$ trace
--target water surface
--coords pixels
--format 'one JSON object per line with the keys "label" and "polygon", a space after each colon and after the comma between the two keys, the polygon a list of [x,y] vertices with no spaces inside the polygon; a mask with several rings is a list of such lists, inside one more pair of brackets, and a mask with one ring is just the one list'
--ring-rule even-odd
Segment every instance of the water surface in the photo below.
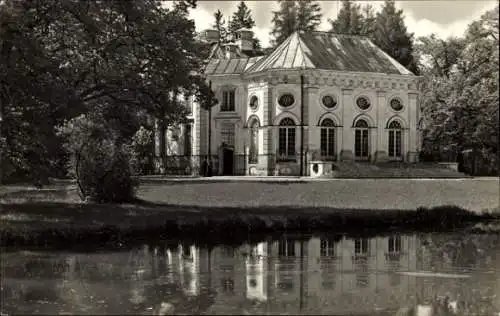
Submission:
{"label": "water surface", "polygon": [[449,234],[394,235],[374,238],[320,237],[300,238],[284,235],[278,240],[263,240],[257,243],[236,246],[222,245],[208,247],[186,242],[160,242],[131,249],[88,253],[21,250],[2,254],[1,276],[2,313],[13,314],[139,314],[154,315],[179,314],[291,314],[366,315],[500,315],[500,237],[494,234],[468,235],[455,233]]}

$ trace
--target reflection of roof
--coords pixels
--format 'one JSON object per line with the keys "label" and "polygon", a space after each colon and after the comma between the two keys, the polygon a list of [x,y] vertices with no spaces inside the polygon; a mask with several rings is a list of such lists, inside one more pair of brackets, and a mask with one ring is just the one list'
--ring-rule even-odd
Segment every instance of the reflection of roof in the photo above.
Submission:
{"label": "reflection of roof", "polygon": [[409,75],[413,74],[365,37],[357,36],[342,35],[326,32],[319,32],[303,33],[295,32],[269,54],[262,58],[255,59],[251,66],[248,65],[253,58],[247,59],[238,58],[222,60],[224,56],[213,54],[221,60],[211,60],[207,68],[207,74],[232,74],[253,73],[276,69],[318,69],[355,72],[364,72]]}

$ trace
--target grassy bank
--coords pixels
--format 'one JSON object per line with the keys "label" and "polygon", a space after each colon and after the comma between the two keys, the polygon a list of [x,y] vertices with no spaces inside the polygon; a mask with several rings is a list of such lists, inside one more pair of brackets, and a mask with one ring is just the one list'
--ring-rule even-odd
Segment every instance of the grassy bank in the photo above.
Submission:
{"label": "grassy bank", "polygon": [[94,248],[119,246],[123,244],[143,243],[149,240],[180,238],[209,243],[226,242],[240,242],[258,236],[287,232],[288,233],[322,233],[360,235],[382,234],[390,232],[452,230],[466,227],[474,223],[500,220],[499,214],[480,214],[451,206],[446,206],[435,208],[421,208],[413,211],[399,210],[344,209],[318,207],[261,207],[255,208],[180,206],[139,201],[135,204],[119,205],[105,205],[53,202],[2,204],[0,213],[2,225],[1,232],[1,246],[10,248],[32,246],[38,246],[70,248],[80,245]]}
{"label": "grassy bank", "polygon": [[[500,215],[498,204],[498,181],[478,181],[474,180],[454,181],[361,180],[355,181],[337,180],[332,182],[286,183],[252,183],[242,182],[220,183],[179,183],[148,185],[141,185],[138,194],[140,200],[133,204],[123,205],[106,204],[102,205],[81,203],[75,189],[64,185],[55,186],[42,190],[17,188],[0,190],[0,227],[1,246],[44,246],[68,248],[81,245],[93,248],[135,243],[142,243],[146,240],[170,239],[181,238],[212,243],[233,241],[240,242],[259,235],[281,234],[285,231],[291,233],[315,233],[360,235],[381,234],[392,232],[439,231],[460,229],[477,222],[499,221]],[[493,213],[485,214],[482,209],[490,209]]]}

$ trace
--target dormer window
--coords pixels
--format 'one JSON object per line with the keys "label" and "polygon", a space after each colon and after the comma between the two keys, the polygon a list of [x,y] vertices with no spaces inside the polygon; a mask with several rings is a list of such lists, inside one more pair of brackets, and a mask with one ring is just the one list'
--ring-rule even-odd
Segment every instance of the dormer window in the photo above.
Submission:
{"label": "dormer window", "polygon": [[231,89],[227,88],[229,89],[224,89],[222,92],[222,98],[221,111],[224,112],[234,112],[235,110],[235,88]]}

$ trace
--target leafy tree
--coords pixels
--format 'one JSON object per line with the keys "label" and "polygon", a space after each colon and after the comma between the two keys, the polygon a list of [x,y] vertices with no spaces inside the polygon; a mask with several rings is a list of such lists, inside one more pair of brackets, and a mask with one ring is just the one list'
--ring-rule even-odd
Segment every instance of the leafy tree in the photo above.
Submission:
{"label": "leafy tree", "polygon": [[403,10],[396,10],[394,0],[386,0],[382,9],[379,13],[377,13],[373,37],[374,43],[392,57],[415,74],[418,74],[418,70],[417,63],[414,57],[413,40],[413,33],[408,33],[404,21]]}
{"label": "leafy tree", "polygon": [[425,68],[426,82],[423,98],[423,110],[426,127],[424,134],[424,152],[431,155],[435,152],[451,151],[457,153],[465,149],[474,148],[482,165],[481,173],[490,174],[498,173],[499,109],[499,69],[498,65],[499,61],[498,37],[494,30],[489,28],[490,24],[498,23],[498,16],[492,18],[494,10],[486,13],[477,21],[470,24],[464,38],[441,41],[432,36],[421,41],[423,43],[419,48],[423,56],[429,56],[431,67]]}
{"label": "leafy tree", "polygon": [[279,11],[273,11],[273,21],[272,19],[273,27],[271,33],[273,38],[271,42],[272,46],[280,45],[284,40],[296,31],[304,31],[308,32],[315,31],[321,22],[321,9],[318,3],[314,1],[298,1],[278,0],[280,7]]}
{"label": "leafy tree", "polygon": [[214,14],[214,22],[212,26],[213,28],[219,32],[219,42],[224,43],[227,41],[227,32],[225,24],[226,24],[223,14],[220,10],[217,10]]}
{"label": "leafy tree", "polygon": [[459,38],[449,38],[445,40],[439,38],[434,34],[429,35],[431,36],[417,38],[416,51],[420,59],[422,60],[419,66],[423,73],[429,75],[434,75],[440,77],[445,77],[449,78],[452,71],[457,65],[459,57],[464,47],[464,40]]}
{"label": "leafy tree", "polygon": [[112,140],[118,144],[126,144],[147,117],[158,118],[161,128],[180,121],[185,117],[185,109],[175,96],[196,93],[205,83],[200,77],[202,66],[200,56],[205,49],[194,40],[194,21],[188,19],[188,8],[195,6],[195,1],[176,1],[173,10],[162,9],[155,0],[143,0],[131,2],[111,1],[91,2],[46,0],[48,1],[18,1],[6,2],[0,5],[0,100],[3,110],[2,132],[6,139],[4,160],[1,165],[9,164],[15,170],[41,178],[48,176],[55,161],[59,161],[60,143],[54,129],[65,121],[85,113],[98,112],[119,135]]}

